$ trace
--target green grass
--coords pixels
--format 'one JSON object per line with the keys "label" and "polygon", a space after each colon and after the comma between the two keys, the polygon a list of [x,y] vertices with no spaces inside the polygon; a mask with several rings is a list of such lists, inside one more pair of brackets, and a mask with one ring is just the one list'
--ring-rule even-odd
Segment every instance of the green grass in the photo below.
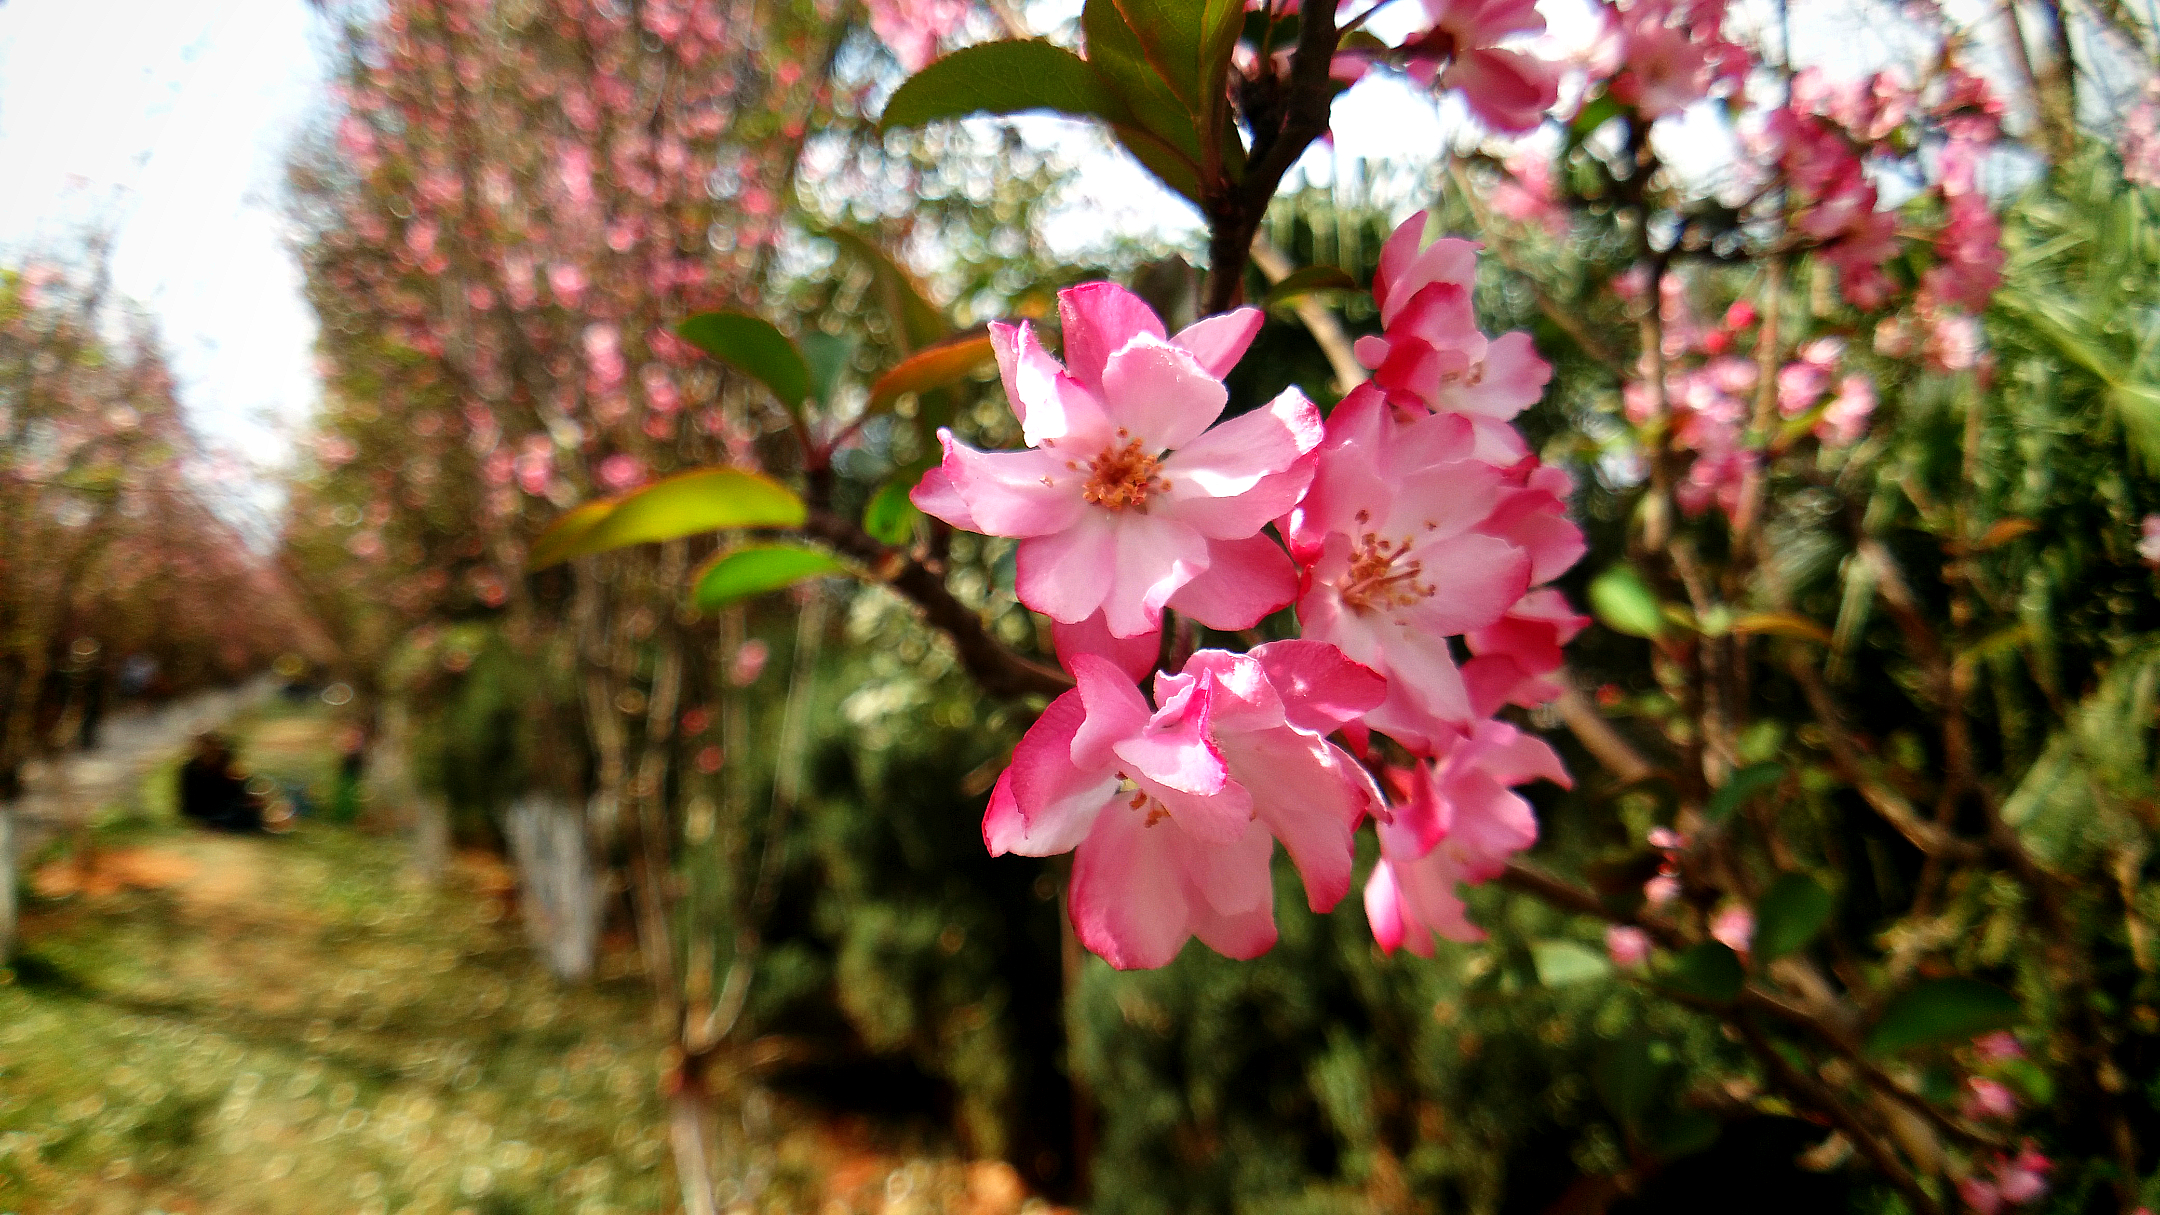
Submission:
{"label": "green grass", "polygon": [[575,991],[551,983],[497,904],[456,885],[430,892],[406,882],[395,842],[315,825],[279,839],[217,837],[175,830],[157,813],[127,816],[128,830],[99,833],[101,848],[124,842],[196,864],[193,876],[168,888],[31,904],[21,952],[0,989],[0,1211],[452,1212],[636,1212],[670,1210],[677,1202],[657,1085],[660,1044],[651,1036],[643,980],[627,973]]}

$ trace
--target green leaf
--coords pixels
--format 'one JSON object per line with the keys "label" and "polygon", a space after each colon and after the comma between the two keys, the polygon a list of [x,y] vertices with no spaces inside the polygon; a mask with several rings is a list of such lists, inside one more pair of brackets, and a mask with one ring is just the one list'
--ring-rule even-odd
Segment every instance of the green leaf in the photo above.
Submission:
{"label": "green leaf", "polygon": [[1359,285],[1351,275],[1338,267],[1327,265],[1301,267],[1272,286],[1264,300],[1267,305],[1272,306],[1309,293],[1328,291],[1355,291]]}
{"label": "green leaf", "polygon": [[1721,942],[1707,941],[1693,946],[1678,956],[1662,978],[1665,986],[1679,993],[1716,1003],[1730,1003],[1739,996],[1745,981],[1744,967],[1735,952]]}
{"label": "green leaf", "polygon": [[863,530],[881,543],[891,546],[905,545],[914,538],[916,524],[923,514],[912,502],[909,495],[920,476],[919,471],[895,476],[878,491],[866,507],[862,522]]}
{"label": "green leaf", "polygon": [[1608,569],[1589,584],[1587,592],[1593,612],[1604,625],[1616,632],[1643,638],[1655,638],[1663,634],[1665,622],[1657,597],[1632,567],[1622,564]]}
{"label": "green leaf", "polygon": [[1626,1127],[1635,1127],[1656,1107],[1667,1085],[1671,1062],[1661,1062],[1653,1056],[1650,1041],[1638,1035],[1632,1035],[1608,1044],[1599,1054],[1592,1067],[1593,1085],[1609,1111]]}
{"label": "green leaf", "polygon": [[917,127],[935,121],[979,114],[1010,114],[1041,110],[1122,123],[1132,118],[1123,100],[1086,61],[1068,51],[1040,39],[999,41],[967,47],[936,60],[904,82],[892,96],[879,119],[879,131]]}
{"label": "green leaf", "polygon": [[714,312],[695,315],[678,324],[676,332],[711,356],[761,381],[790,411],[799,413],[805,399],[811,394],[811,372],[798,348],[771,323],[752,315],[736,312]]}
{"label": "green leaf", "polygon": [[536,540],[529,560],[533,569],[544,568],[578,556],[726,528],[797,527],[805,521],[806,509],[801,499],[784,486],[762,475],[730,468],[714,468],[681,474],[614,498],[587,503],[565,514]]}
{"label": "green leaf", "polygon": [[1791,872],[1781,875],[1760,900],[1755,909],[1756,926],[1751,950],[1755,957],[1765,962],[1790,954],[1806,946],[1829,920],[1834,904],[1829,891],[1804,873]]}
{"label": "green leaf", "polygon": [[2014,995],[1990,984],[1962,977],[1927,980],[1896,997],[1885,1009],[1864,1043],[1869,1054],[1884,1055],[1922,1045],[1968,1040],[1985,1032],[2012,1027],[2022,1021],[2022,1009]]}
{"label": "green leaf", "polygon": [[810,396],[820,403],[829,406],[832,402],[840,381],[847,371],[855,350],[855,343],[848,338],[813,330],[802,338],[801,349],[809,374]]}
{"label": "green leaf", "polygon": [[785,588],[808,579],[848,573],[848,569],[832,555],[821,550],[790,544],[745,546],[715,555],[694,574],[693,600],[698,607],[709,610],[751,596]]}
{"label": "green leaf", "polygon": [[872,272],[877,296],[912,348],[939,342],[950,334],[952,327],[943,312],[930,301],[927,293],[911,272],[865,232],[844,227],[822,229],[819,234],[833,241],[843,254],[852,257]]}
{"label": "green leaf", "polygon": [[1712,794],[1704,809],[1705,818],[1713,822],[1722,821],[1752,797],[1775,788],[1784,779],[1785,771],[1780,764],[1764,762],[1749,765],[1731,774],[1723,785]]}
{"label": "green leaf", "polygon": [[1605,978],[1611,974],[1611,964],[1604,955],[1580,943],[1563,940],[1533,942],[1530,949],[1540,983],[1551,988]]}

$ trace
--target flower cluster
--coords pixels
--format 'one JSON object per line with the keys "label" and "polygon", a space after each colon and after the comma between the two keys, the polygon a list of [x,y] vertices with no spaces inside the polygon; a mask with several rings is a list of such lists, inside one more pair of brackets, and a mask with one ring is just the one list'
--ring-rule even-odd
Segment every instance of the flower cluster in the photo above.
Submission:
{"label": "flower cluster", "polygon": [[[1120,967],[1163,965],[1194,935],[1230,957],[1254,957],[1275,940],[1269,859],[1278,840],[1296,865],[1315,910],[1332,908],[1351,886],[1354,831],[1367,816],[1378,822],[1382,856],[1365,889],[1366,906],[1380,944],[1430,954],[1434,936],[1475,940],[1456,887],[1489,879],[1536,837],[1536,820],[1515,785],[1567,776],[1550,748],[1493,715],[1557,696],[1561,648],[1584,623],[1548,584],[1580,556],[1584,541],[1565,515],[1570,479],[1529,454],[1511,419],[1538,398],[1550,373],[1523,334],[1484,335],[1470,307],[1477,248],[1461,240],[1425,241],[1423,213],[1402,224],[1384,249],[1374,287],[1384,331],[1359,343],[1356,354],[1375,373],[1326,417],[1296,390],[1226,421],[1223,377],[1251,343],[1262,318],[1250,307],[1203,320],[1172,336],[1145,302],[1112,283],[1089,283],[1060,295],[1064,362],[1046,352],[1029,323],[992,326],[992,339],[1026,449],[980,452],[941,432],[945,455],[913,493],[918,506],[960,528],[1018,539],[1016,594],[1051,619],[1059,657],[1078,685],[1051,704],[1020,744],[993,794],[983,833],[992,853],[1075,853],[1071,916],[1082,942]],[[1166,611],[1220,631],[1246,630],[1293,604],[1301,636],[1236,652],[1202,649],[1173,671],[1156,671]]]}

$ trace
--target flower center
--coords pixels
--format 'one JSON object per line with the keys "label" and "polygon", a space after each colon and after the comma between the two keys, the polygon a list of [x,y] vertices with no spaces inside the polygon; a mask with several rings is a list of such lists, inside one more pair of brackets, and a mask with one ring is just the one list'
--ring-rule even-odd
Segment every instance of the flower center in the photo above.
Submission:
{"label": "flower center", "polygon": [[1353,550],[1349,567],[1338,587],[1339,596],[1345,605],[1358,612],[1383,611],[1410,606],[1436,593],[1432,584],[1421,582],[1422,561],[1404,559],[1412,542],[1407,538],[1392,543],[1371,532],[1365,532]]}
{"label": "flower center", "polygon": [[[1140,440],[1130,439],[1121,447],[1109,447],[1086,464],[1087,478],[1081,494],[1085,501],[1113,511],[1122,511],[1129,508],[1145,512],[1149,495],[1170,490],[1170,482],[1159,476],[1160,460],[1144,449]],[[1126,437],[1128,432],[1120,430],[1119,437]]]}
{"label": "flower center", "polygon": [[1120,772],[1119,796],[1131,795],[1126,801],[1128,808],[1138,812],[1144,810],[1146,814],[1145,827],[1152,827],[1171,815],[1166,806],[1138,786],[1126,773]]}

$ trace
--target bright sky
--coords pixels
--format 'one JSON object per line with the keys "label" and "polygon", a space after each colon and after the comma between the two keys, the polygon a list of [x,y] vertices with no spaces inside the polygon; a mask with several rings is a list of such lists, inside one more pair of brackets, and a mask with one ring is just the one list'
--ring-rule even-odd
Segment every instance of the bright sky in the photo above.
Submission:
{"label": "bright sky", "polygon": [[250,466],[277,463],[315,400],[312,314],[304,302],[283,211],[283,161],[293,134],[322,111],[326,75],[322,24],[304,0],[6,0],[0,3],[0,262],[16,264],[45,250],[68,250],[90,229],[114,232],[113,286],[156,317],[198,433]]}

